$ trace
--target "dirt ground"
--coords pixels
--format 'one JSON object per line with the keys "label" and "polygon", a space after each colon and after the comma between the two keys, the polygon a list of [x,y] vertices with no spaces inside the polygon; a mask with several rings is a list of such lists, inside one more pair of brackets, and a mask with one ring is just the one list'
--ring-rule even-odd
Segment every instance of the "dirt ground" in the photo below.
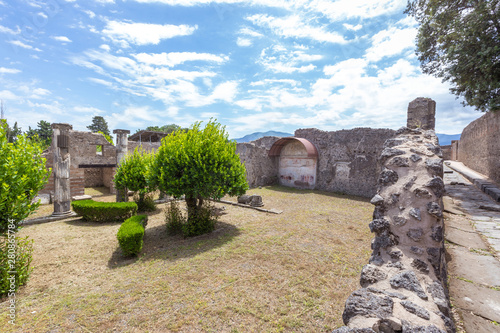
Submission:
{"label": "dirt ground", "polygon": [[[83,221],[78,217],[55,222],[27,226],[19,233],[34,240],[33,271],[28,284],[16,294],[16,325],[8,324],[6,299],[0,300],[0,326],[7,332],[280,332],[327,332],[342,325],[341,316],[345,300],[351,292],[359,287],[359,272],[369,258],[371,235],[368,228],[373,208],[366,199],[316,191],[303,191],[280,187],[249,190],[249,194],[261,194],[266,207],[283,210],[283,214],[273,214],[217,203],[225,212],[220,218],[215,231],[206,235],[185,239],[181,236],[167,236],[163,203],[150,215],[145,234],[143,250],[138,257],[125,257],[120,250],[116,237],[120,223],[97,224]],[[95,200],[112,201],[114,197],[97,190]],[[52,212],[50,207],[41,207],[38,216]]]}

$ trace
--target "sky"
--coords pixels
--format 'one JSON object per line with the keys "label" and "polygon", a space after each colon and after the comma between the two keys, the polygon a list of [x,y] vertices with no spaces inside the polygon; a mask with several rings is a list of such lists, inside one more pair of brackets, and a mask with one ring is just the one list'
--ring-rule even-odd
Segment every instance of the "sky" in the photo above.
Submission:
{"label": "sky", "polygon": [[437,102],[436,132],[457,135],[469,123],[483,114],[469,107],[464,107],[449,91],[450,86],[439,79],[422,73],[415,52],[416,22],[405,14],[406,0],[138,0],[0,0],[0,97],[4,104],[5,117],[11,126],[16,122],[22,129],[35,128],[40,120],[73,124],[74,130],[85,130],[95,116],[103,116],[111,129],[129,129],[133,133],[148,126],[172,124],[188,127],[195,122],[214,118],[225,126],[230,138],[237,138],[253,132],[273,130],[293,133],[295,129],[314,127],[326,131],[364,127],[397,129],[405,125],[408,103],[418,97],[430,97]]}

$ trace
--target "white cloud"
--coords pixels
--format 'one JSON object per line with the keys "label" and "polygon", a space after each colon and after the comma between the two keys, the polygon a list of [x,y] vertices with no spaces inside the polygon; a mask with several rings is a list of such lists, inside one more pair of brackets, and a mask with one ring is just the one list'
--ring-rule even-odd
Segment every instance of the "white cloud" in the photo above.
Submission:
{"label": "white cloud", "polygon": [[363,28],[364,27],[360,24],[356,25],[356,26],[346,23],[344,23],[343,26],[348,30],[357,31]]}
{"label": "white cloud", "polygon": [[305,62],[314,62],[322,59],[323,55],[315,55],[309,54],[301,50],[294,50],[290,51],[281,45],[275,45],[275,46],[266,48],[262,51],[258,62],[268,69],[276,73],[305,73],[313,70],[317,67],[312,64],[307,64],[301,65]]}
{"label": "white cloud", "polygon": [[250,83],[250,86],[261,86],[278,83],[287,84],[288,84],[294,87],[299,85],[301,84],[300,81],[289,79],[266,79],[262,80],[253,82]]}
{"label": "white cloud", "polygon": [[180,36],[185,36],[190,35],[198,28],[197,26],[181,25],[171,25],[167,24],[163,25],[144,23],[132,23],[120,21],[108,21],[106,27],[102,32],[105,37],[113,42],[118,44],[123,47],[127,47],[131,44],[138,45],[159,44],[162,40]]}
{"label": "white cloud", "polygon": [[89,10],[84,10],[84,14],[85,13],[90,17],[88,18],[92,19],[97,16],[96,15],[93,11]]}
{"label": "white cloud", "polygon": [[0,67],[0,74],[16,74],[21,72],[22,71],[17,69],[11,68]]}
{"label": "white cloud", "polygon": [[417,33],[417,28],[407,28],[401,29],[396,27],[392,27],[386,30],[383,30],[377,33],[371,38],[372,42],[372,46],[366,50],[366,54],[365,57],[370,61],[376,62],[386,57],[397,55],[402,53],[403,51],[415,48],[415,40]]}
{"label": "white cloud", "polygon": [[236,43],[238,46],[243,47],[248,47],[252,45],[253,44],[252,40],[251,40],[247,38],[238,37]]}
{"label": "white cloud", "polygon": [[102,85],[109,87],[111,87],[114,85],[110,82],[102,79],[96,78],[88,78],[88,81]]}
{"label": "white cloud", "polygon": [[72,42],[68,37],[64,36],[51,36],[51,38],[57,41],[65,43],[69,43]]}
{"label": "white cloud", "polygon": [[239,34],[240,34],[252,37],[258,38],[263,37],[263,34],[260,33],[253,30],[249,28],[246,27],[239,30]]}
{"label": "white cloud", "polygon": [[159,54],[150,54],[146,53],[132,54],[133,57],[138,61],[142,63],[158,66],[165,66],[172,67],[176,66],[185,62],[194,61],[200,61],[213,62],[219,64],[226,62],[230,58],[223,55],[216,55],[208,53],[184,52],[174,52],[166,53],[164,52]]}
{"label": "white cloud", "polygon": [[1,91],[0,92],[0,99],[5,100],[15,100],[19,98],[17,95],[12,92],[8,90],[3,90]]}
{"label": "white cloud", "polygon": [[394,13],[400,11],[402,12],[406,5],[406,1],[396,0],[379,0],[375,1],[371,0],[338,0],[333,2],[329,0],[313,0],[305,6],[319,13],[322,13],[334,21],[338,21],[343,19],[356,18],[365,18],[363,19],[374,18],[386,14]]}
{"label": "white cloud", "polygon": [[30,45],[26,44],[19,40],[11,40],[6,42],[16,46],[26,49],[28,49],[40,52],[41,50]]}
{"label": "white cloud", "polygon": [[20,33],[20,30],[18,26],[16,31],[15,31],[7,27],[0,25],[0,33],[5,33],[9,34],[16,35]]}
{"label": "white cloud", "polygon": [[268,27],[276,34],[288,38],[305,38],[320,42],[325,42],[339,44],[345,44],[346,42],[343,36],[342,36],[336,32],[327,31],[323,26],[316,27],[309,25],[303,21],[299,15],[292,15],[285,18],[279,18],[267,15],[268,14],[256,14],[245,18],[255,24],[262,27]]}

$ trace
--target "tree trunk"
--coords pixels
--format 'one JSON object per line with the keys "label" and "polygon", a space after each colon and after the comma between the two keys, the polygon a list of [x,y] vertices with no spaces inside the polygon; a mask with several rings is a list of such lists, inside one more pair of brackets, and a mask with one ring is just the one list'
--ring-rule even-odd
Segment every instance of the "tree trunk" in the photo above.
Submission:
{"label": "tree trunk", "polygon": [[197,217],[200,213],[202,208],[203,202],[203,198],[199,196],[197,198],[195,197],[187,197],[186,195],[185,199],[188,210],[188,221],[191,221],[192,219]]}

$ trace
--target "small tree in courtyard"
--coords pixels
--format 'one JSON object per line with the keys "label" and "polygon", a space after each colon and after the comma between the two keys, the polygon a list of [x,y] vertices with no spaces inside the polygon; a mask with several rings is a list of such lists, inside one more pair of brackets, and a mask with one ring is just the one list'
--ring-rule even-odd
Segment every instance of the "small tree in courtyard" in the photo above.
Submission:
{"label": "small tree in courtyard", "polygon": [[228,140],[228,135],[225,131],[225,127],[216,122],[211,120],[204,128],[200,128],[201,122],[195,123],[188,132],[177,131],[164,138],[153,162],[153,178],[161,191],[178,198],[184,195],[188,210],[187,228],[191,230],[184,235],[194,235],[211,231],[214,227],[199,227],[210,217],[203,208],[204,200],[208,198],[219,199],[227,194],[232,195],[243,195],[248,188],[245,168],[236,152],[236,143]]}
{"label": "small tree in courtyard", "polygon": [[45,168],[45,160],[42,156],[42,142],[29,140],[25,135],[18,136],[15,142],[9,142],[8,134],[9,130],[8,125],[4,120],[0,120],[0,297],[16,291],[20,285],[25,284],[29,276],[32,250],[31,241],[17,237],[20,223],[32,213],[39,206],[38,202],[32,203],[33,199],[46,183],[51,171]]}
{"label": "small tree in courtyard", "polygon": [[153,153],[148,153],[141,148],[143,147],[139,147],[134,150],[133,154],[127,155],[121,161],[114,178],[115,187],[119,190],[123,190],[127,189],[138,193],[138,198],[137,203],[139,211],[151,210],[151,207],[147,207],[145,201],[147,193],[151,192],[155,190],[155,186],[149,182],[149,174],[153,157]]}

